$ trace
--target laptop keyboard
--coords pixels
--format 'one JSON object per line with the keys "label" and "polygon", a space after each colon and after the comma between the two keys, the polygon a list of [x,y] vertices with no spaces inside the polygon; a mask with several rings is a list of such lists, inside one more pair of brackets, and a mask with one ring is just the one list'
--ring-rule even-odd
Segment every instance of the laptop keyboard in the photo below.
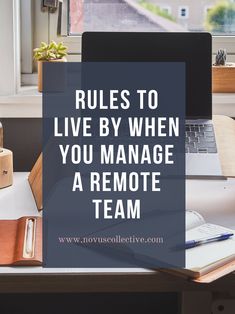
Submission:
{"label": "laptop keyboard", "polygon": [[186,124],[186,141],[185,143],[186,153],[217,153],[217,149],[216,144],[214,131],[213,126],[212,124]]}

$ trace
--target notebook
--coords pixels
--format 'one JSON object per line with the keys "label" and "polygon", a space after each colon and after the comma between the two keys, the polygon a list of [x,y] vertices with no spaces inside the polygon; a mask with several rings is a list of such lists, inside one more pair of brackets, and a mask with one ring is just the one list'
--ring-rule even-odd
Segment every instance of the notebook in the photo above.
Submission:
{"label": "notebook", "polygon": [[[229,239],[210,243],[185,250],[186,265],[185,269],[165,270],[171,273],[182,275],[190,278],[198,282],[203,282],[207,283],[219,278],[235,270],[235,238],[234,236]],[[189,209],[186,213],[186,241],[210,237],[216,235],[229,232],[235,232],[228,228],[206,222],[202,216],[197,212]]]}
{"label": "notebook", "polygon": [[[185,268],[179,268],[175,269],[170,266],[166,269],[155,269],[157,270],[177,275],[198,282],[207,283],[217,279],[235,270],[235,235],[227,240],[208,243],[206,244],[185,250]],[[211,237],[224,233],[235,233],[235,231],[225,227],[207,222],[205,220],[198,212],[191,210],[186,210],[186,240],[194,240]],[[119,256],[127,257],[131,254],[132,258],[134,255],[138,266],[138,262],[148,262],[153,257],[151,254],[147,256],[138,253],[138,250],[134,252],[132,250],[127,244],[117,246],[109,244],[107,252],[104,249],[104,254],[116,253]],[[114,234],[118,234],[120,226],[119,224],[107,228]],[[103,236],[104,229],[95,233],[96,236]],[[123,226],[128,232],[129,225],[126,221]],[[169,219],[174,219],[174,215],[170,214]],[[160,257],[159,260],[160,262],[163,257]],[[170,238],[173,235],[169,235]]]}
{"label": "notebook", "polygon": [[0,220],[0,265],[11,265],[34,266],[42,264],[42,217],[30,217],[22,217],[16,220]]}

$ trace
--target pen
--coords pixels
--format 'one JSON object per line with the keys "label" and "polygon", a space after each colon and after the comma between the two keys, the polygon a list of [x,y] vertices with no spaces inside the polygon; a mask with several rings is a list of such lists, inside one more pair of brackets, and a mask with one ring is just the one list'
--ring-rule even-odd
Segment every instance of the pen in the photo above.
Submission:
{"label": "pen", "polygon": [[28,219],[27,229],[26,246],[26,253],[28,254],[32,254],[33,248],[33,221],[31,218],[29,221]]}
{"label": "pen", "polygon": [[186,241],[185,246],[186,249],[188,249],[201,245],[213,242],[226,240],[233,236],[235,234],[231,233],[224,233],[211,237],[198,239],[196,240],[192,240]]}

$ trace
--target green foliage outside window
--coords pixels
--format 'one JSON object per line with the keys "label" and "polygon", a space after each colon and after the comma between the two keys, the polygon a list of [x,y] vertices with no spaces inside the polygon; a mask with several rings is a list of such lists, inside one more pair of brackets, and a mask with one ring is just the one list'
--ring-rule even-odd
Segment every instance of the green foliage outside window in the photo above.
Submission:
{"label": "green foliage outside window", "polygon": [[138,3],[144,8],[154,14],[162,17],[172,21],[175,21],[175,18],[170,14],[164,10],[162,9],[158,6],[145,0],[139,0]]}
{"label": "green foliage outside window", "polygon": [[233,1],[229,0],[222,0],[224,1],[219,1],[216,5],[211,8],[208,13],[206,19],[205,26],[208,31],[215,33],[230,33],[235,32],[235,4]]}

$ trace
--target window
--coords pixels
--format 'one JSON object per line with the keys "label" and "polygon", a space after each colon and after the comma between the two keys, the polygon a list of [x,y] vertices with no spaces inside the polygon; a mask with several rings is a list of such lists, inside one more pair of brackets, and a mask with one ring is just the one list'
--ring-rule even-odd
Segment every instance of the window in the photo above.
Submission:
{"label": "window", "polygon": [[[235,0],[205,0],[201,1],[187,0],[187,5],[182,5],[182,0],[69,0],[67,4],[69,20],[67,24],[67,31],[68,37],[63,38],[70,48],[72,53],[75,53],[74,48],[79,49],[78,45],[81,33],[88,30],[129,31],[208,31],[216,35],[213,39],[213,54],[221,47],[226,48],[229,55],[228,58],[231,63],[235,61],[235,22]],[[218,22],[217,15],[218,11],[222,12]],[[67,5],[65,0],[64,0],[63,6]],[[164,23],[161,22],[164,18]]]}
{"label": "window", "polygon": [[[22,49],[21,66],[23,74],[22,78],[23,84],[36,84],[36,64],[32,62],[32,49],[40,44],[41,41],[51,41],[49,40],[63,41],[68,47],[68,61],[81,61],[81,34],[85,31],[163,31],[208,31],[217,36],[213,38],[213,54],[221,47],[226,48],[229,55],[227,59],[231,62],[235,62],[235,18],[235,1],[229,0],[205,0],[201,1],[187,0],[187,5],[182,4],[182,0],[67,0],[59,1],[60,5],[55,13],[42,12],[41,7],[41,1],[37,0],[22,0],[21,5],[21,45]],[[217,11],[222,12],[218,20]]]}
{"label": "window", "polygon": [[70,1],[69,6],[69,28],[68,32],[71,36],[73,34],[76,35],[81,34],[83,30],[83,2],[81,1]]}
{"label": "window", "polygon": [[188,7],[179,7],[179,18],[182,19],[187,19],[189,15],[189,11]]}
{"label": "window", "polygon": [[161,9],[162,11],[168,13],[166,14],[171,14],[172,12],[171,7],[170,6],[162,5],[161,4]]}
{"label": "window", "polygon": [[[163,30],[157,22],[158,16],[163,16],[168,17],[168,12],[153,4],[144,0],[135,1],[131,0],[119,1],[121,0],[84,0],[86,1],[78,0],[69,0],[69,25],[68,34],[73,35],[77,35],[84,31],[158,31]],[[153,15],[154,18],[148,18],[149,13]]]}
{"label": "window", "polygon": [[[182,19],[188,19],[187,24],[187,31],[208,31],[215,35],[235,34],[235,0],[205,0],[201,1],[187,0],[187,4],[182,4],[182,0],[68,0],[64,0],[63,8],[67,4],[68,8],[69,26],[67,33],[71,35],[77,35],[83,31],[96,30],[137,31],[141,29],[143,31],[155,30],[160,28],[164,31],[168,31],[167,27],[164,28],[160,22],[160,17],[165,19],[166,25],[168,21],[174,22],[179,25],[185,25]],[[176,24],[175,29],[178,30]]]}

